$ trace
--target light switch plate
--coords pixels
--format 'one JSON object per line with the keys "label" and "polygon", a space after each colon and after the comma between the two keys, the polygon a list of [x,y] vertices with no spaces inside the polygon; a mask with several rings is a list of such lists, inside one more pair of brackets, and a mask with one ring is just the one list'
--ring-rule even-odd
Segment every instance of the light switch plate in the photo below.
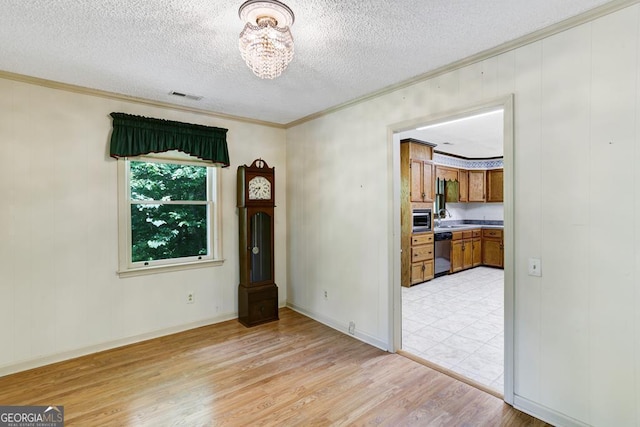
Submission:
{"label": "light switch plate", "polygon": [[533,258],[529,258],[528,265],[528,274],[532,276],[536,276],[540,277],[541,275],[541,260],[539,259]]}

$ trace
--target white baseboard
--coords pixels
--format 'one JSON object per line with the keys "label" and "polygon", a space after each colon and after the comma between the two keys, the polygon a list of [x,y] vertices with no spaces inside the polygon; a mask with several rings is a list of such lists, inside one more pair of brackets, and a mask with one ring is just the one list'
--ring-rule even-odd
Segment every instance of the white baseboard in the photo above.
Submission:
{"label": "white baseboard", "polygon": [[349,333],[349,326],[335,320],[314,312],[311,312],[303,308],[287,302],[287,307],[308,317],[341,332],[354,337],[359,340],[385,351],[389,351],[390,346],[386,343],[370,335],[361,332],[356,329],[353,334]]}
{"label": "white baseboard", "polygon": [[201,327],[210,325],[237,318],[237,313],[229,313],[191,323],[158,330],[142,334],[102,343],[90,346],[59,353],[43,356],[6,365],[0,367],[0,377],[19,372],[75,358],[136,343]]}
{"label": "white baseboard", "polygon": [[533,416],[554,426],[561,427],[588,427],[588,425],[580,421],[558,412],[539,404],[517,395],[514,395],[514,407],[519,410]]}

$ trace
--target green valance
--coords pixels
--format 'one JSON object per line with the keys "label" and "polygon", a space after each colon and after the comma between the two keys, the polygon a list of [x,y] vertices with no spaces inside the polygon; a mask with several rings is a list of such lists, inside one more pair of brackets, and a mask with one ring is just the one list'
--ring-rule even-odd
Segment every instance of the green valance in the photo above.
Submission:
{"label": "green valance", "polygon": [[220,164],[224,167],[230,166],[226,138],[227,129],[179,122],[113,112],[109,115],[113,118],[113,128],[110,145],[110,155],[115,158],[124,157],[130,157],[173,150],[177,150],[207,161]]}

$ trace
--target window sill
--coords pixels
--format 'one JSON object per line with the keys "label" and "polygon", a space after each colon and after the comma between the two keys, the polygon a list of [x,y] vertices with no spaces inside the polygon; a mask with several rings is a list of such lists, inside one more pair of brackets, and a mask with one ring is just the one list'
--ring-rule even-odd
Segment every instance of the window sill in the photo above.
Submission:
{"label": "window sill", "polygon": [[134,268],[116,271],[120,278],[132,277],[139,276],[186,270],[218,266],[223,265],[225,259],[218,259],[220,260],[200,261],[186,263],[176,264]]}

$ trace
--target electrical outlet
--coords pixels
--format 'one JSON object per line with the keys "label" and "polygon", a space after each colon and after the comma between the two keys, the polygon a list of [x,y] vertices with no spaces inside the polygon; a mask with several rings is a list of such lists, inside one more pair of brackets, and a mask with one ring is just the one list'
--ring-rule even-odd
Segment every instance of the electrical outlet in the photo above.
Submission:
{"label": "electrical outlet", "polygon": [[350,320],[349,327],[349,334],[354,335],[355,333],[355,322],[351,321]]}
{"label": "electrical outlet", "polygon": [[531,258],[528,261],[528,274],[532,276],[536,276],[540,277],[541,275],[541,259]]}
{"label": "electrical outlet", "polygon": [[329,291],[325,290],[323,292],[324,299],[327,300],[328,300],[328,292]]}
{"label": "electrical outlet", "polygon": [[193,304],[195,300],[195,296],[193,291],[189,292],[188,291],[187,298],[187,304]]}

